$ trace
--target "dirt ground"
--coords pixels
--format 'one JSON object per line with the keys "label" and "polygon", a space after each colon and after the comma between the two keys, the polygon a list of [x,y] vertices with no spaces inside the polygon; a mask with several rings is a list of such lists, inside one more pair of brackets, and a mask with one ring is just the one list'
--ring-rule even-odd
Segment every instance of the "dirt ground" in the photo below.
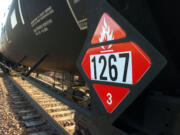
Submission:
{"label": "dirt ground", "polygon": [[24,128],[23,130],[23,128],[18,120],[18,116],[16,115],[15,114],[12,109],[10,105],[11,99],[10,99],[8,94],[7,87],[9,87],[10,83],[9,85],[8,83],[5,76],[4,76],[2,72],[0,72],[0,135],[23,135]]}

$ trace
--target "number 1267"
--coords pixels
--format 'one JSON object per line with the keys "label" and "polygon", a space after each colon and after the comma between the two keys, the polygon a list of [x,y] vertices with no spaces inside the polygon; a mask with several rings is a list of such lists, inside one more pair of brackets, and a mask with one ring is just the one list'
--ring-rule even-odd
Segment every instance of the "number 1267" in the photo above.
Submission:
{"label": "number 1267", "polygon": [[111,82],[123,83],[132,84],[132,61],[131,52],[119,52],[117,53],[111,53],[103,54],[91,55],[90,58],[91,77],[92,80],[104,81]]}

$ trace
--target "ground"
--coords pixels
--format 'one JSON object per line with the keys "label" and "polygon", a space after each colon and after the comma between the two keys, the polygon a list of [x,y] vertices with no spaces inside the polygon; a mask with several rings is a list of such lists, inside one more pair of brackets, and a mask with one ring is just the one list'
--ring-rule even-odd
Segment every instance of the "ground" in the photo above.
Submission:
{"label": "ground", "polygon": [[12,100],[9,97],[8,93],[7,88],[9,85],[3,73],[1,71],[0,73],[0,135],[23,135],[24,130],[22,126],[18,120],[19,119],[15,112],[13,110],[11,104],[12,104]]}

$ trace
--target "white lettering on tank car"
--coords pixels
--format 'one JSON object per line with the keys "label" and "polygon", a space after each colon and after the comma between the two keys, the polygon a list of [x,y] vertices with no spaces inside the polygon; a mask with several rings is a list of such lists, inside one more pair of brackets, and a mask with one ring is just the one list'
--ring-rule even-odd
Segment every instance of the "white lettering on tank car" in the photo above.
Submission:
{"label": "white lettering on tank car", "polygon": [[37,36],[48,31],[49,30],[48,27],[50,25],[54,22],[52,21],[54,20],[50,19],[48,20],[42,24],[37,26],[37,27],[34,28],[36,29],[33,29],[34,32],[36,36]]}
{"label": "white lettering on tank car", "polygon": [[53,10],[52,6],[50,6],[43,11],[36,17],[31,21],[31,26],[33,29],[34,34],[37,36],[41,35],[41,34],[49,31],[49,28],[48,28],[53,22],[53,20],[51,18],[44,22],[43,22],[46,18],[55,13],[54,8]]}
{"label": "white lettering on tank car", "polygon": [[33,27],[45,19],[56,12],[54,10],[52,7],[53,6],[50,6],[43,11],[35,18],[31,21],[31,26]]}

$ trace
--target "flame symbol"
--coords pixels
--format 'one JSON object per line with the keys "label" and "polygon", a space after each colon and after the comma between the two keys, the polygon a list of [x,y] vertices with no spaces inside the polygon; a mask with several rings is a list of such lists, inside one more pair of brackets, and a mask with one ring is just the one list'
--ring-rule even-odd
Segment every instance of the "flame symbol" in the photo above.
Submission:
{"label": "flame symbol", "polygon": [[[101,35],[99,39],[100,44],[102,42],[113,40],[114,40],[113,33],[113,31],[111,31],[109,26],[107,24],[105,18],[104,19],[104,26],[102,26],[102,30]],[[112,45],[111,43],[108,47],[109,50],[112,46]],[[104,46],[101,46],[101,48],[105,50]]]}

